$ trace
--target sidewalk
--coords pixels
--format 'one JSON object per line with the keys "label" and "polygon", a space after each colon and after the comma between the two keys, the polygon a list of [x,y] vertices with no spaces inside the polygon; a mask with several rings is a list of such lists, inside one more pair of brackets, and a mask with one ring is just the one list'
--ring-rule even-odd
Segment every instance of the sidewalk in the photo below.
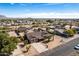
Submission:
{"label": "sidewalk", "polygon": [[74,39],[79,38],[79,34],[74,35],[73,37],[67,38],[63,38],[61,39],[65,42],[68,42]]}

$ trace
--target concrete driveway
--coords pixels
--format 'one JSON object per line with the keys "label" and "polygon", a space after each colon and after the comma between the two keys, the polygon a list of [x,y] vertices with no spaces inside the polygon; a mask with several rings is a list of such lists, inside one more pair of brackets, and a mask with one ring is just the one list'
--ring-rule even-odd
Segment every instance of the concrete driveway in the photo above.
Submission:
{"label": "concrete driveway", "polygon": [[47,46],[43,45],[43,43],[32,43],[31,46],[33,46],[36,50],[39,54],[40,53],[48,50],[49,49],[45,47]]}

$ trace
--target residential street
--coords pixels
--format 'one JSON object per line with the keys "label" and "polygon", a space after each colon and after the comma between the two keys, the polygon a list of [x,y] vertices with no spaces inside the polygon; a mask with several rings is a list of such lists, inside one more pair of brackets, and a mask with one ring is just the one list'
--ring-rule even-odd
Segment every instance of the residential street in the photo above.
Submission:
{"label": "residential street", "polygon": [[73,40],[64,44],[57,47],[51,50],[44,52],[38,55],[43,56],[70,56],[70,55],[74,50],[75,52],[74,47],[75,45],[79,43],[79,38],[77,38]]}

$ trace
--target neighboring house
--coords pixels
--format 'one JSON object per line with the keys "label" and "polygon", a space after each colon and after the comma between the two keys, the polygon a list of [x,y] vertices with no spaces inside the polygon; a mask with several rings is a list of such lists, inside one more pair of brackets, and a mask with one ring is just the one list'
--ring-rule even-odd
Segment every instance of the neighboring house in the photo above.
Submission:
{"label": "neighboring house", "polygon": [[[67,25],[63,28],[67,29],[70,29],[70,25]],[[73,26],[72,24],[71,28],[79,28],[77,26]]]}
{"label": "neighboring house", "polygon": [[56,25],[55,28],[60,29],[64,28],[61,26],[63,25]]}
{"label": "neighboring house", "polygon": [[54,31],[54,29],[49,29],[48,32],[53,33]]}
{"label": "neighboring house", "polygon": [[75,26],[70,27],[73,28],[79,28],[79,27]]}
{"label": "neighboring house", "polygon": [[56,27],[54,26],[48,26],[48,28],[53,29]]}
{"label": "neighboring house", "polygon": [[[27,30],[27,28],[25,27],[19,27],[15,29],[15,33],[18,35],[23,36],[23,32],[26,32]],[[29,29],[28,28],[28,30],[29,30]]]}
{"label": "neighboring house", "polygon": [[34,22],[30,21],[25,22],[28,24],[32,24]]}
{"label": "neighboring house", "polygon": [[40,29],[46,31],[46,28],[42,28]]}
{"label": "neighboring house", "polygon": [[65,37],[66,37],[67,39],[68,35],[64,33],[64,29],[55,29],[55,34],[60,36]]}
{"label": "neighboring house", "polygon": [[20,27],[17,29],[17,31],[22,32],[24,32],[31,29],[32,28]]}
{"label": "neighboring house", "polygon": [[17,23],[11,23],[11,26],[17,26],[19,24]]}
{"label": "neighboring house", "polygon": [[11,36],[9,37],[18,37],[18,35],[14,32],[16,31],[11,31],[7,33]]}
{"label": "neighboring house", "polygon": [[74,28],[77,32],[79,35],[79,27],[74,27]]}
{"label": "neighboring house", "polygon": [[9,23],[4,26],[11,26],[11,24]]}
{"label": "neighboring house", "polygon": [[70,25],[67,25],[63,28],[67,29],[70,29]]}
{"label": "neighboring house", "polygon": [[2,23],[3,26],[7,26],[6,25],[5,21],[4,23]]}
{"label": "neighboring house", "polygon": [[0,26],[2,26],[2,23],[0,23]]}
{"label": "neighboring house", "polygon": [[23,37],[24,36],[24,32],[19,33],[20,36]]}
{"label": "neighboring house", "polygon": [[64,31],[63,29],[56,29],[54,30],[62,34]]}

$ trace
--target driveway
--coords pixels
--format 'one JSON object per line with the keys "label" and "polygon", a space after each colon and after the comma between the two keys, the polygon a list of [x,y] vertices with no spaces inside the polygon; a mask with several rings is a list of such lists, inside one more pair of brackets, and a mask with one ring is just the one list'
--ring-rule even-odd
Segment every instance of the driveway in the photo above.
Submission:
{"label": "driveway", "polygon": [[66,43],[55,48],[47,51],[40,54],[38,55],[41,56],[70,56],[70,55],[74,50],[74,46],[79,43],[79,38],[77,38],[75,39],[70,41]]}
{"label": "driveway", "polygon": [[47,49],[45,45],[42,44],[44,43],[32,43],[31,46],[35,48],[38,53],[41,53],[48,50],[48,47]]}

